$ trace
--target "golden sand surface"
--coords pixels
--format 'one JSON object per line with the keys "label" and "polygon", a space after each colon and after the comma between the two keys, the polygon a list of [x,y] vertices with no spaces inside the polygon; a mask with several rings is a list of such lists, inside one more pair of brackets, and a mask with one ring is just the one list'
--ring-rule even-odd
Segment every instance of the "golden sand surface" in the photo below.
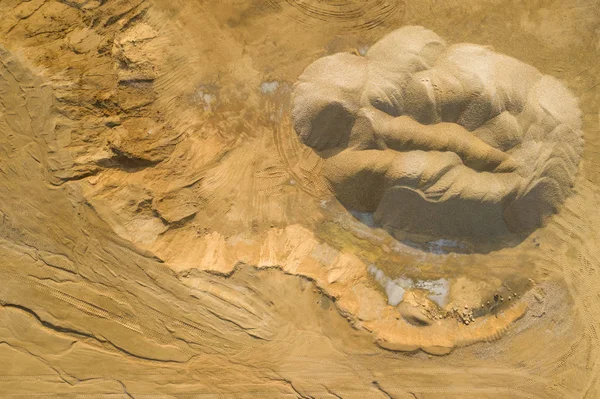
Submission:
{"label": "golden sand surface", "polygon": [[[0,0],[0,360],[0,397],[231,398],[600,398],[600,229],[600,2],[596,0],[530,1],[402,0]],[[347,66],[310,69],[330,56],[369,66],[370,78],[355,91],[342,86],[362,79]],[[425,64],[409,74],[399,66],[414,47]],[[399,29],[421,32],[381,50],[386,37]],[[457,65],[486,83],[456,74]],[[436,93],[423,91],[422,82],[432,82]],[[476,48],[477,57],[460,52]]]}

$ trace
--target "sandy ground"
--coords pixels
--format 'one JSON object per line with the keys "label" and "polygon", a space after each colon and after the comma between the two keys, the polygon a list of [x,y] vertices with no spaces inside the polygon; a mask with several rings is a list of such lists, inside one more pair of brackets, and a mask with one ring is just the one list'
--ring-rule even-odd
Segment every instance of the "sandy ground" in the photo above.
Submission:
{"label": "sandy ground", "polygon": [[[101,1],[1,0],[0,17],[0,306],[0,396],[123,397],[513,398],[599,398],[600,258],[599,248],[600,148],[600,4],[596,1],[330,1]],[[335,200],[323,176],[321,159],[299,141],[290,122],[290,96],[293,85],[306,66],[322,56],[344,51],[361,54],[385,34],[404,25],[422,25],[450,41],[488,45],[561,80],[578,97],[583,114],[585,147],[573,193],[545,226],[532,233],[473,243],[434,241],[417,245],[373,226],[369,214],[352,214]],[[406,283],[403,302],[396,306],[396,287]],[[441,297],[431,298],[432,281],[443,287]]]}

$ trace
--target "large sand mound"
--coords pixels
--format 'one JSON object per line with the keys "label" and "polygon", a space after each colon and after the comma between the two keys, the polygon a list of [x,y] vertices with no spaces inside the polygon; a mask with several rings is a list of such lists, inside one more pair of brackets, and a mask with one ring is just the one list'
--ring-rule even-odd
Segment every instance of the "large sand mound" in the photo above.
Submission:
{"label": "large sand mound", "polygon": [[325,160],[325,174],[339,200],[348,208],[364,212],[374,212],[375,221],[390,229],[437,235],[469,236],[478,235],[494,235],[537,228],[553,213],[570,192],[582,151],[581,113],[576,100],[560,82],[524,63],[479,45],[461,44],[449,46],[434,32],[418,26],[407,26],[390,33],[369,49],[364,56],[347,53],[339,53],[319,59],[306,68],[295,86],[293,112],[294,126],[303,142],[316,150]]}

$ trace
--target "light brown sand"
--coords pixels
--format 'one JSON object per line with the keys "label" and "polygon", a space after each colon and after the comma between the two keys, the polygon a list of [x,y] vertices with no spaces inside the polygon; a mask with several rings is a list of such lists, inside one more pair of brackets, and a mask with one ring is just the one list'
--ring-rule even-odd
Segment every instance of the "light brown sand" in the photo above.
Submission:
{"label": "light brown sand", "polygon": [[450,237],[481,236],[536,229],[557,209],[571,190],[583,148],[581,113],[573,96],[560,82],[513,58],[499,54],[485,47],[471,44],[448,45],[435,33],[420,26],[405,26],[388,34],[373,45],[363,56],[341,53],[323,57],[307,67],[294,87],[293,100],[294,126],[302,141],[319,152],[325,159],[325,175],[340,201],[349,208],[375,213],[375,220],[386,228]]}
{"label": "light brown sand", "polygon": [[[598,226],[599,170],[598,5],[595,1],[516,3],[497,1],[403,2],[237,1],[28,1],[0,1],[0,244],[2,283],[0,287],[0,396],[113,397],[240,397],[595,398],[600,396],[598,353],[600,259]],[[301,143],[292,125],[292,85],[312,62],[335,53],[361,54],[387,34],[404,25],[423,25],[450,43],[476,43],[513,58],[561,81],[580,102],[585,145],[573,192],[542,229],[472,242],[438,241],[370,227],[370,215],[356,214],[360,223],[333,196],[324,155]],[[401,304],[393,306],[399,283],[448,280],[448,298],[441,306],[417,283],[405,289]],[[484,155],[473,167],[494,169],[505,161]],[[478,137],[493,148],[507,149],[482,135]],[[362,200],[379,196],[377,185]]]}

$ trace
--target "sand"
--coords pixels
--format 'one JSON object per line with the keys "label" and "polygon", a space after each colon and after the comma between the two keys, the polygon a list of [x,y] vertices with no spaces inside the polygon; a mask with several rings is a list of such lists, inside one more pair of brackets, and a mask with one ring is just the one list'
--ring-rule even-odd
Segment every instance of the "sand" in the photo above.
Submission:
{"label": "sand", "polygon": [[420,26],[406,26],[388,34],[373,45],[364,56],[342,53],[326,56],[307,67],[293,89],[293,120],[295,129],[302,141],[316,150],[325,158],[325,176],[346,208],[375,213],[375,221],[386,228],[449,237],[496,235],[538,228],[557,209],[571,190],[583,148],[581,112],[573,95],[558,81],[517,60],[479,45],[467,44],[448,45],[435,33]]}
{"label": "sand", "polygon": [[[0,397],[166,397],[597,398],[600,394],[598,355],[600,256],[598,249],[599,147],[598,3],[590,1],[522,3],[497,2],[305,1],[80,1],[0,1],[0,246],[2,283],[0,289]],[[364,92],[368,107],[330,106],[312,141],[298,129],[297,97],[299,85],[322,60],[356,60],[358,77],[372,57],[384,59],[366,91],[353,76],[346,90]],[[422,70],[423,77],[453,93],[456,86],[441,60],[454,52],[461,68],[474,69],[460,49],[486,53],[484,65],[496,94],[463,112],[434,109],[414,73],[407,84],[390,79],[405,59],[405,49],[423,48],[423,42],[431,43],[419,56],[432,67]],[[423,209],[434,194],[406,179],[425,172],[415,164],[427,167],[447,205]],[[379,91],[396,86],[412,92],[408,104]],[[529,114],[518,113],[499,93],[508,89]],[[355,124],[353,147],[339,147],[340,136]],[[435,104],[452,104],[458,97],[445,93]],[[395,34],[409,30],[418,35],[405,42]],[[503,80],[508,64],[521,71]],[[428,194],[417,198],[406,194],[405,187]],[[410,161],[388,168],[398,154]],[[399,187],[389,177],[395,173],[404,179]],[[525,216],[507,207],[520,203]],[[540,121],[540,108],[553,119]],[[450,170],[433,177],[443,163]],[[507,110],[492,118],[494,107]]]}

